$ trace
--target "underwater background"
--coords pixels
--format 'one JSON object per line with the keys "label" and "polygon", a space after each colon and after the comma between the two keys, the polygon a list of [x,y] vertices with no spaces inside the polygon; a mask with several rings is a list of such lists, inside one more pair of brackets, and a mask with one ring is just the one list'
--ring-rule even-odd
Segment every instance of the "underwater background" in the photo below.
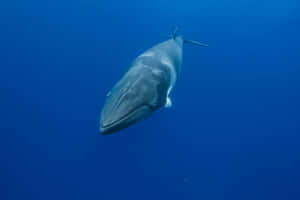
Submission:
{"label": "underwater background", "polygon": [[[9,0],[0,2],[0,196],[0,200],[21,199],[43,200],[64,199],[101,199],[105,200],[130,199],[241,200],[261,200],[265,199],[300,200],[300,2],[296,0],[242,0],[178,1],[154,0],[150,1],[92,0]],[[149,118],[113,135],[103,136],[99,133],[99,122],[100,114],[107,93],[124,72],[135,57],[153,45],[166,39],[177,25],[181,33],[186,38],[200,41],[210,46],[203,48],[186,44],[184,50],[182,72],[171,95],[173,106],[169,109],[161,109]]]}

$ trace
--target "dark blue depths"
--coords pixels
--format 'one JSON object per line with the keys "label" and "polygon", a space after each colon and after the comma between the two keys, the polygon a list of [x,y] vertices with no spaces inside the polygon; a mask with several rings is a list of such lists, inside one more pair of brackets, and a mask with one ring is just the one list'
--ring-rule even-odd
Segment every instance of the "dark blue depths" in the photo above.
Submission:
{"label": "dark blue depths", "polygon": [[[227,1],[120,1],[60,1],[14,0],[0,2],[0,101],[1,105],[0,126],[0,199],[104,199],[201,199],[205,200],[236,199],[300,199],[300,59],[300,23],[299,4],[297,0]],[[184,46],[184,57],[182,73],[172,94],[173,105],[172,109],[162,109],[151,117],[119,133],[106,137],[98,134],[99,116],[106,94],[136,56],[144,50],[165,39],[177,24],[185,38],[198,40],[209,44],[209,48],[201,48],[189,45]]]}

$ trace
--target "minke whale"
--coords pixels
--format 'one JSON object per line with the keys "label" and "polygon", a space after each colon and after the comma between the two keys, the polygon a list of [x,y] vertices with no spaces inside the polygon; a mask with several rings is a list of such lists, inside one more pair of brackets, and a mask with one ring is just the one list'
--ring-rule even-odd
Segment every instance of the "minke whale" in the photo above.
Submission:
{"label": "minke whale", "polygon": [[155,45],[138,56],[134,60],[124,75],[107,95],[106,101],[101,113],[100,120],[100,132],[104,135],[110,134],[121,130],[149,116],[161,107],[171,107],[172,103],[169,95],[181,71],[183,47],[183,43],[189,43],[201,46],[207,46],[207,45],[191,40],[184,39],[181,35],[177,35],[178,29],[176,29],[169,39],[160,43]]}

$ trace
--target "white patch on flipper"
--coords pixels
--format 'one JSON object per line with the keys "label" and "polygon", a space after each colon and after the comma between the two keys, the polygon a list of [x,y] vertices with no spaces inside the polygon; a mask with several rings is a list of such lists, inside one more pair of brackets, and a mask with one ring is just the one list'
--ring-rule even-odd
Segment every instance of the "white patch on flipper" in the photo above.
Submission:
{"label": "white patch on flipper", "polygon": [[168,108],[172,107],[172,102],[169,96],[170,93],[172,89],[172,85],[171,87],[169,87],[167,94],[166,102],[165,107]]}
{"label": "white patch on flipper", "polygon": [[171,97],[167,97],[165,107],[168,108],[172,107],[172,102],[170,98]]}

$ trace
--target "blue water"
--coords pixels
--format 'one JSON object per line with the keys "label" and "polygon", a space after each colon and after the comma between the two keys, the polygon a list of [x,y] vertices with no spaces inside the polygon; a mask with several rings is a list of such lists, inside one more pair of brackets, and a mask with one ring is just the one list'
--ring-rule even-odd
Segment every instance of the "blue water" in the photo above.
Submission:
{"label": "blue water", "polygon": [[[0,159],[0,200],[16,199],[47,200],[60,199],[117,200],[121,199],[138,200],[168,199],[203,200],[295,200],[300,200],[300,59],[300,4],[298,0],[266,0],[254,1],[246,0],[174,1],[156,0],[149,1],[57,0],[8,0],[0,3]],[[166,39],[177,24],[184,37],[206,43],[210,47],[204,48],[185,44],[182,73],[171,95],[174,106],[170,109],[162,109],[149,118],[121,132],[108,136],[103,136],[98,133],[99,116],[107,93],[137,55],[153,45]]]}

